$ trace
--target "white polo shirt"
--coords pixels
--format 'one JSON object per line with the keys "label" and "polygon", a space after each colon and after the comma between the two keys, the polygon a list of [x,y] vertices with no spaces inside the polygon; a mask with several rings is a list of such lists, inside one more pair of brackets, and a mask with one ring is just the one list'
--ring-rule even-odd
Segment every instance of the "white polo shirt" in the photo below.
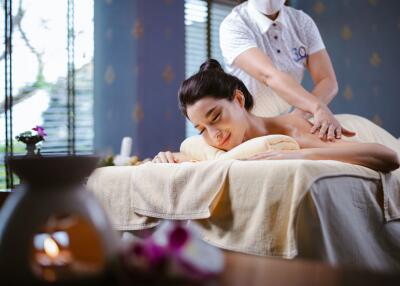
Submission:
{"label": "white polo shirt", "polygon": [[318,29],[312,18],[302,11],[290,7],[284,6],[274,22],[257,10],[248,1],[235,7],[227,17],[222,22],[220,28],[220,45],[226,66],[226,72],[234,75],[241,79],[245,84],[254,98],[255,102],[253,113],[262,116],[273,116],[288,112],[291,106],[279,96],[270,88],[249,75],[241,69],[233,65],[235,58],[245,51],[251,48],[256,47],[262,50],[272,61],[277,69],[291,75],[296,80],[301,84],[308,55],[312,54],[320,50],[325,48]]}

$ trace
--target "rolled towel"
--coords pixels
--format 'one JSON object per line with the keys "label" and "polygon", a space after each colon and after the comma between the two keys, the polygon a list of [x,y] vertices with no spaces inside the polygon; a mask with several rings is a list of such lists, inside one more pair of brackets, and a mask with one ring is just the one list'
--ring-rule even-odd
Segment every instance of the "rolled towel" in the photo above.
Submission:
{"label": "rolled towel", "polygon": [[270,150],[296,150],[300,149],[298,143],[292,138],[288,136],[276,134],[277,135],[268,135],[254,138],[245,142],[226,152],[211,146],[207,144],[201,136],[193,136],[188,138],[183,141],[180,147],[180,151],[185,154],[191,159],[200,161],[222,159],[246,159],[253,155]]}

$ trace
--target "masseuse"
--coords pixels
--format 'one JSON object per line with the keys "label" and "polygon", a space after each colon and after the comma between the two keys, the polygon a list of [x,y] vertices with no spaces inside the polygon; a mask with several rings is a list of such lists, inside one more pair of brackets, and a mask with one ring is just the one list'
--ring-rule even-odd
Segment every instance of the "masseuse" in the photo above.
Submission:
{"label": "masseuse", "polygon": [[[351,136],[355,133],[343,128],[333,115],[327,106],[337,93],[338,87],[334,70],[332,64],[317,27],[311,17],[301,11],[284,5],[285,0],[250,0],[235,7],[232,11],[223,21],[220,27],[220,44],[226,67],[226,71],[242,80],[254,97],[255,106],[252,112],[260,116],[274,116],[287,113],[295,106],[293,112],[305,118],[314,117],[314,125],[309,129],[311,133],[318,133],[321,139],[331,141],[344,135]],[[311,93],[305,90],[301,85],[305,68],[307,68],[314,83],[314,87]]]}

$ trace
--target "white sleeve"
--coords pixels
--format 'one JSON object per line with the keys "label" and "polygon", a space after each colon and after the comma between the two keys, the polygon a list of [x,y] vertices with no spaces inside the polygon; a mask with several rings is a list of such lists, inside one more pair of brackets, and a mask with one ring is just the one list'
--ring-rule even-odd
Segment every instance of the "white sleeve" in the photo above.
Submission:
{"label": "white sleeve", "polygon": [[220,46],[222,54],[224,58],[226,64],[231,65],[238,56],[245,51],[249,49],[257,46],[254,35],[250,29],[239,19],[233,20],[232,13],[226,18],[224,19],[220,26],[219,34]]}
{"label": "white sleeve", "polygon": [[313,20],[310,16],[303,12],[303,29],[305,34],[305,38],[308,48],[309,53],[310,55],[323,49],[325,49],[325,46],[317,26]]}

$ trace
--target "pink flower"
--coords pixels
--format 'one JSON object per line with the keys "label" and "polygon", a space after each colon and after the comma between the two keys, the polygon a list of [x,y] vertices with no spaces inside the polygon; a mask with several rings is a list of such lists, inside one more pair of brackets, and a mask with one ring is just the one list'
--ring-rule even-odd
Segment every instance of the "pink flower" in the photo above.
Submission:
{"label": "pink flower", "polygon": [[47,136],[47,134],[44,130],[44,128],[40,126],[37,126],[34,128],[31,129],[37,132],[39,136],[43,137]]}
{"label": "pink flower", "polygon": [[162,247],[156,244],[150,239],[148,239],[141,241],[135,241],[132,245],[127,248],[126,258],[133,267],[138,267],[138,268],[146,271],[151,269],[160,265],[165,261],[167,254],[166,250]]}
{"label": "pink flower", "polygon": [[193,222],[190,225],[183,222],[165,221],[150,236],[144,239],[135,239],[129,243],[122,254],[124,264],[126,268],[132,275],[133,281],[143,278],[142,285],[148,284],[155,285],[170,284],[176,279],[197,285],[203,285],[204,282],[216,278],[218,274],[222,272],[224,264],[222,251],[204,242],[201,238],[201,234]]}
{"label": "pink flower", "polygon": [[147,239],[144,245],[144,251],[143,255],[146,256],[151,266],[156,266],[161,264],[166,258],[167,254],[166,249],[154,243],[151,239]]}
{"label": "pink flower", "polygon": [[169,249],[173,251],[178,251],[188,242],[190,235],[189,236],[189,231],[183,226],[179,224],[175,224],[171,232],[169,233],[168,242]]}

